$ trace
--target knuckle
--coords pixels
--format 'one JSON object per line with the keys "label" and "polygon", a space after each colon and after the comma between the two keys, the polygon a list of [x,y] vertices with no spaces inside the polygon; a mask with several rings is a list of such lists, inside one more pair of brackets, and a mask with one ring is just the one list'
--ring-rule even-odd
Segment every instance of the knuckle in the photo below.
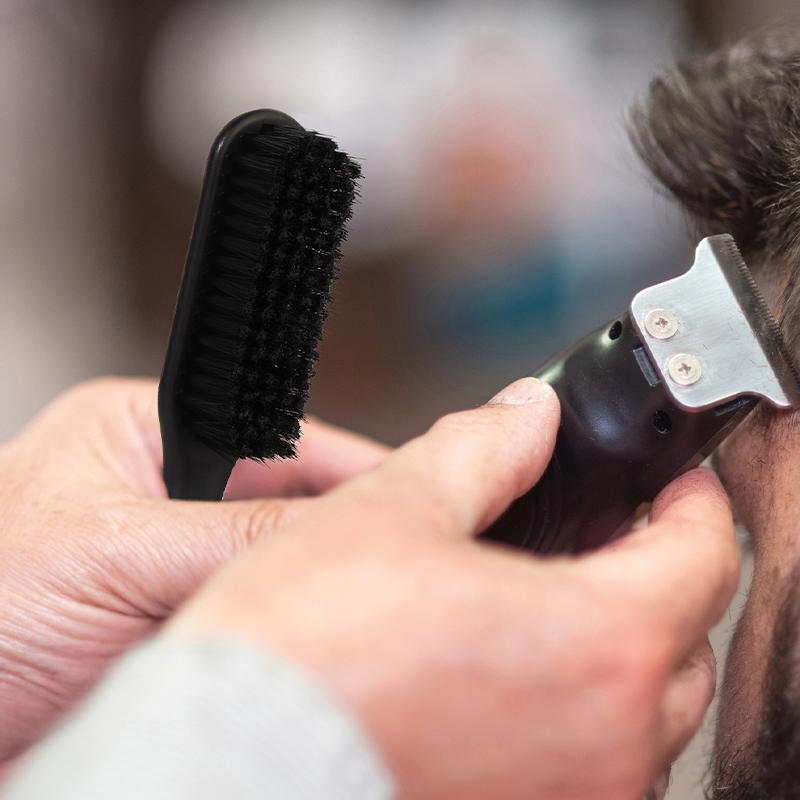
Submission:
{"label": "knuckle", "polygon": [[500,468],[524,472],[529,463],[532,452],[537,450],[539,442],[545,442],[551,434],[547,431],[536,429],[535,438],[530,425],[517,412],[518,407],[495,406],[449,414],[439,419],[430,430],[435,435],[446,435],[452,440],[460,440],[463,448],[472,450],[481,460],[495,469]]}
{"label": "knuckle", "polygon": [[151,394],[156,384],[155,380],[142,378],[127,378],[107,376],[103,376],[80,383],[62,392],[53,402],[53,407],[60,409],[90,408],[95,410],[98,405],[113,401],[127,402],[130,398],[132,392],[137,395]]}
{"label": "knuckle", "polygon": [[669,532],[670,540],[676,543],[682,541],[691,542],[691,549],[684,550],[682,556],[687,565],[691,564],[703,578],[705,584],[714,588],[722,593],[733,593],[738,586],[741,569],[741,559],[733,524],[700,520],[696,518],[676,518],[667,522],[660,520],[656,523],[664,533]]}
{"label": "knuckle", "polygon": [[143,532],[145,527],[144,522],[131,503],[117,503],[111,504],[103,503],[91,508],[70,511],[68,515],[70,528],[75,531],[79,539],[95,544],[108,545],[110,550],[114,551],[119,541],[136,542],[144,539]]}
{"label": "knuckle", "polygon": [[626,654],[601,661],[603,671],[595,670],[592,691],[593,697],[601,697],[611,719],[624,720],[631,729],[641,728],[642,732],[653,723],[653,717],[659,707],[667,685],[666,673],[658,659],[629,648]]}
{"label": "knuckle", "polygon": [[84,401],[95,397],[108,395],[116,393],[119,389],[127,383],[126,379],[107,376],[101,376],[80,383],[68,389],[60,395],[60,399],[67,401]]}
{"label": "knuckle", "polygon": [[625,611],[612,609],[598,610],[598,617],[606,621],[593,626],[593,642],[587,664],[592,679],[602,685],[618,703],[628,706],[646,702],[651,703],[654,696],[658,694],[666,683],[670,673],[670,651],[667,642],[658,637],[655,631],[644,627],[640,617]]}
{"label": "knuckle", "polygon": [[123,551],[127,553],[142,541],[141,528],[137,519],[123,507],[118,508],[105,503],[90,507],[76,507],[72,504],[64,505],[56,503],[43,517],[37,527],[34,548],[46,553],[49,564],[68,564],[72,580],[99,578],[104,580],[118,562]]}
{"label": "knuckle", "polygon": [[741,577],[741,565],[739,557],[738,549],[735,549],[730,558],[724,559],[725,563],[722,569],[721,583],[721,592],[729,598],[733,596],[738,588]]}
{"label": "knuckle", "polygon": [[281,528],[286,524],[288,516],[288,508],[285,503],[273,501],[243,503],[234,510],[233,519],[234,533],[243,548],[249,547],[265,536]]}
{"label": "knuckle", "polygon": [[479,411],[466,411],[447,415],[436,422],[430,432],[434,438],[446,439],[446,455],[444,447],[435,448],[442,461],[441,471],[452,470],[454,464],[466,469],[477,480],[489,479],[496,480],[521,466],[525,459],[518,442],[498,419],[496,414]]}
{"label": "knuckle", "polygon": [[467,432],[472,432],[478,423],[473,412],[468,411],[450,412],[440,418],[431,426],[430,433],[435,435],[442,434],[450,435],[455,434],[462,435]]}
{"label": "knuckle", "polygon": [[382,465],[373,473],[362,478],[357,485],[358,493],[352,499],[358,503],[361,518],[373,520],[384,528],[384,533],[391,531],[403,531],[405,535],[448,536],[464,527],[463,499],[460,486],[444,478],[435,470],[431,473],[429,464],[424,465],[410,457],[401,465],[395,463]]}
{"label": "knuckle", "polygon": [[498,410],[502,413],[502,409],[481,407],[483,408],[454,412],[444,415],[435,422],[430,431],[440,433],[475,436],[475,435],[484,436],[498,433],[502,427],[498,423]]}
{"label": "knuckle", "polygon": [[712,687],[716,685],[717,673],[717,662],[715,654],[707,639],[703,646],[697,649],[687,660],[683,668],[694,671],[699,677]]}

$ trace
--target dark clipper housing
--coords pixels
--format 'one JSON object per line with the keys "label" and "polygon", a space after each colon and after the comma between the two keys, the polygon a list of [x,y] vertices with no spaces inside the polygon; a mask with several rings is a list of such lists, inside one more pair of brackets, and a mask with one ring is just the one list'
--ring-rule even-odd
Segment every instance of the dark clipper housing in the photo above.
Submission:
{"label": "dark clipper housing", "polygon": [[562,421],[552,462],[536,487],[514,503],[483,537],[541,553],[579,552],[598,547],[627,530],[641,504],[651,501],[673,478],[694,467],[710,454],[762,399],[781,409],[800,404],[800,378],[780,332],[731,236],[721,235],[701,241],[693,268],[684,275],[640,292],[633,300],[628,312],[582,341],[536,375],[552,385],[561,401]]}

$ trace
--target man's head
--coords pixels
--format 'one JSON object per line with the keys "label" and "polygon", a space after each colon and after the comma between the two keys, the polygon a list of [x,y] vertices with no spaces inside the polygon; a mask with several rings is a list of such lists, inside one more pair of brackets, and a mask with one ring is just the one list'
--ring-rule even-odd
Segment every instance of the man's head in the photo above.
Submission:
{"label": "man's head", "polygon": [[[633,137],[636,148],[655,177],[687,211],[698,236],[732,233],[766,294],[795,353],[800,355],[800,33],[761,35],[719,52],[686,61],[654,81],[647,100],[633,112]],[[739,513],[754,537],[755,576],[747,608],[732,645],[722,702],[711,795],[716,800],[780,800],[800,797],[800,412],[778,414],[761,406],[721,451],[718,465]]]}

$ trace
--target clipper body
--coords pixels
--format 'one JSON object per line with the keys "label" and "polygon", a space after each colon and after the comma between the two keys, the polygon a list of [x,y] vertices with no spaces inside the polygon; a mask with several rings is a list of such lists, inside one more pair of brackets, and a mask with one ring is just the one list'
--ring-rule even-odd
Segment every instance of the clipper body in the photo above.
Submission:
{"label": "clipper body", "polygon": [[641,504],[649,502],[674,478],[696,466],[718,446],[763,398],[780,409],[800,404],[800,382],[790,354],[731,237],[718,235],[700,243],[694,268],[681,277],[642,291],[634,298],[629,312],[591,335],[536,375],[551,384],[560,398],[562,419],[553,459],[537,487],[517,500],[483,537],[540,553],[580,552],[598,547],[627,530]]}

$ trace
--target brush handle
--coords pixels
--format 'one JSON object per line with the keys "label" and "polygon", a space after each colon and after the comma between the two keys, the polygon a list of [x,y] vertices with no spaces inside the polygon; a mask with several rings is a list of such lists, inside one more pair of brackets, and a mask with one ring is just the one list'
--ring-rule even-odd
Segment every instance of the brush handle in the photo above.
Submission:
{"label": "brush handle", "polygon": [[200,441],[183,431],[175,434],[175,441],[165,438],[163,476],[170,499],[212,501],[222,500],[235,461],[214,451]]}
{"label": "brush handle", "polygon": [[553,459],[538,485],[518,500],[483,534],[484,538],[540,553],[575,553],[599,547],[627,530],[640,505],[651,501],[674,478],[701,463],[759,402],[756,398],[742,397],[724,406],[692,414],[676,407],[657,375],[628,315],[593,333],[536,375],[553,386],[561,402],[561,422]]}

